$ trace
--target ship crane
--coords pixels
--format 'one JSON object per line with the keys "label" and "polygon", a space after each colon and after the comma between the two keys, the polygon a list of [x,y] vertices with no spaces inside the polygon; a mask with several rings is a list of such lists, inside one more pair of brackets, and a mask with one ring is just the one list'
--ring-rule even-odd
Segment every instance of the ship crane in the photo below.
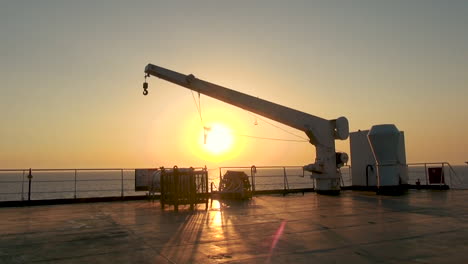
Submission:
{"label": "ship crane", "polygon": [[[328,120],[287,107],[214,84],[197,78],[192,74],[187,75],[154,65],[148,64],[145,68],[145,77],[154,76],[216,99],[278,122],[302,131],[309,137],[309,142],[315,146],[316,150],[316,158],[315,162],[304,166],[305,170],[312,172],[312,176],[316,181],[315,189],[318,193],[333,194],[339,194],[340,190],[340,173],[339,168],[349,161],[346,153],[335,152],[335,139],[344,140],[348,138],[349,132],[348,120],[344,117],[340,117],[336,119]],[[143,94],[148,95],[148,85],[145,80]]]}

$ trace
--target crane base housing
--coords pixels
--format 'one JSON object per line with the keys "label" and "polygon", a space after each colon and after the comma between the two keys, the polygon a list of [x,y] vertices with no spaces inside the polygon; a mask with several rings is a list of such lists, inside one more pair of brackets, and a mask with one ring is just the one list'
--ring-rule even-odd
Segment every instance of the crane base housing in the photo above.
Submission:
{"label": "crane base housing", "polygon": [[336,195],[340,193],[340,178],[315,178],[316,185],[315,186],[315,191],[320,194],[327,194]]}

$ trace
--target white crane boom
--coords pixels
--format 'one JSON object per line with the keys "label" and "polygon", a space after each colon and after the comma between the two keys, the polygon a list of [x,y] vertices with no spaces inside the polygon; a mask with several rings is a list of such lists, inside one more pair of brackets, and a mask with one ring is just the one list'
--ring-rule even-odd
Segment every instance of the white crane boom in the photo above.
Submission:
{"label": "white crane boom", "polygon": [[[150,64],[145,67],[145,72],[147,76],[152,75],[165,80],[219,100],[292,127],[302,131],[309,137],[310,141],[316,148],[316,162],[305,166],[305,169],[312,172],[317,183],[316,188],[317,192],[335,193],[339,193],[340,187],[340,176],[337,164],[347,163],[347,155],[343,153],[335,153],[335,139],[345,140],[349,136],[348,122],[346,118],[342,117],[332,120],[328,120],[318,117],[287,107],[214,84],[197,78],[193,74],[187,75],[183,74]],[[147,85],[145,82],[144,89],[144,94],[147,95]]]}

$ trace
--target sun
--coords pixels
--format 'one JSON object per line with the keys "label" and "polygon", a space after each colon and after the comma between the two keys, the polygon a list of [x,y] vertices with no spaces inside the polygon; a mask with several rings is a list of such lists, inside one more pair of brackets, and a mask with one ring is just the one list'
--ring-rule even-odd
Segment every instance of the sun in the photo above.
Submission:
{"label": "sun", "polygon": [[229,128],[219,123],[215,123],[205,128],[204,139],[204,143],[203,148],[213,155],[220,155],[228,152],[231,148],[233,144],[233,137],[231,132]]}

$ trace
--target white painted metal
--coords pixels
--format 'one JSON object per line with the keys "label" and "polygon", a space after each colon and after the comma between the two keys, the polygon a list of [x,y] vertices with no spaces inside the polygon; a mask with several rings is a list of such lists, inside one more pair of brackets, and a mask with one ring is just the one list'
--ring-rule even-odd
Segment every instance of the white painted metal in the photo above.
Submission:
{"label": "white painted metal", "polygon": [[370,145],[367,137],[369,130],[361,130],[350,133],[350,146],[351,162],[352,184],[354,186],[377,186],[377,173],[376,162]]}
{"label": "white painted metal", "polygon": [[255,97],[226,88],[197,78],[192,74],[186,75],[154,65],[148,64],[145,69],[145,73],[149,74],[222,101],[268,118],[292,127],[305,132],[309,138],[311,143],[316,147],[316,162],[303,167],[312,172],[317,184],[317,191],[329,192],[327,191],[339,192],[340,188],[340,176],[336,166],[335,151],[335,139],[346,139],[349,134],[348,121],[344,116],[334,120],[328,120],[318,117],[290,108]]}
{"label": "white painted metal", "polygon": [[378,187],[393,186],[397,186],[403,183],[407,182],[407,174],[405,173],[406,161],[404,156],[404,135],[392,124],[385,124],[373,126],[369,132],[368,137],[373,154],[377,163],[377,183]]}
{"label": "white painted metal", "polygon": [[161,171],[157,169],[135,169],[135,191],[155,191],[159,192],[160,190],[160,179]]}

